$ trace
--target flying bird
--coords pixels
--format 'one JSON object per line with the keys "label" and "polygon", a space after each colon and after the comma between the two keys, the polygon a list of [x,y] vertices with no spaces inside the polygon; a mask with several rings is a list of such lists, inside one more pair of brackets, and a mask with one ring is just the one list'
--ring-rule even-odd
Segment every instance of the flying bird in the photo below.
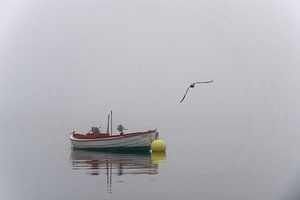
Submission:
{"label": "flying bird", "polygon": [[181,99],[180,103],[184,100],[186,96],[188,91],[189,91],[190,88],[194,88],[196,84],[205,83],[210,83],[214,81],[212,80],[208,80],[210,81],[195,82],[190,84],[190,85],[187,89],[182,99]]}

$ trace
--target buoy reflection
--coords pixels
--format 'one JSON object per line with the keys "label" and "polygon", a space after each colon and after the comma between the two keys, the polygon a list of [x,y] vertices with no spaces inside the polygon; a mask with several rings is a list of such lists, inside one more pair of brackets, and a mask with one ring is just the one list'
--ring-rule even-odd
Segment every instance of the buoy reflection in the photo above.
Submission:
{"label": "buoy reflection", "polygon": [[166,159],[166,153],[164,152],[152,152],[151,156],[151,160],[153,164],[155,164],[159,165],[164,163]]}

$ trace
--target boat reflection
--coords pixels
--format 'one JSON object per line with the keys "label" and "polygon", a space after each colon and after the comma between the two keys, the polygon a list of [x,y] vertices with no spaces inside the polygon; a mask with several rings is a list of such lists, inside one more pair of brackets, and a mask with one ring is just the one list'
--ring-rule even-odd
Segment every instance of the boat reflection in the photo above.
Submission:
{"label": "boat reflection", "polygon": [[165,161],[166,157],[165,153],[140,154],[126,154],[103,152],[92,151],[76,150],[72,150],[71,153],[72,170],[84,170],[87,174],[94,175],[99,175],[102,173],[109,176],[114,175],[120,175],[118,176],[129,174],[144,174],[153,175],[158,173],[158,169],[159,165]]}

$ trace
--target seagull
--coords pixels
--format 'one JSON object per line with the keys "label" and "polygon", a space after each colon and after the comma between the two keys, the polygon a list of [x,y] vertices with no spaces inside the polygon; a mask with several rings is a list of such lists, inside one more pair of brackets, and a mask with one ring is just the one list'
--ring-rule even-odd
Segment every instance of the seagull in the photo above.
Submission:
{"label": "seagull", "polygon": [[186,96],[188,91],[189,91],[190,88],[194,88],[196,84],[205,83],[210,83],[214,81],[212,80],[208,80],[210,81],[204,81],[191,83],[189,87],[187,89],[183,97],[180,102],[180,103],[184,100]]}

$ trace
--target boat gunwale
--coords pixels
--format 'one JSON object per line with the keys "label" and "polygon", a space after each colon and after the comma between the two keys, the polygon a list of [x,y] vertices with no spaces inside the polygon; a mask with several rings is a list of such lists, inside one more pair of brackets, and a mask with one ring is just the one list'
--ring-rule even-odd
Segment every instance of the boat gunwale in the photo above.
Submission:
{"label": "boat gunwale", "polygon": [[81,142],[85,142],[100,141],[113,140],[127,138],[137,136],[150,134],[154,132],[155,134],[156,130],[148,130],[150,131],[141,132],[137,132],[129,133],[122,135],[115,135],[102,137],[96,138],[77,138],[73,137],[73,133],[70,134],[70,140],[72,141]]}

